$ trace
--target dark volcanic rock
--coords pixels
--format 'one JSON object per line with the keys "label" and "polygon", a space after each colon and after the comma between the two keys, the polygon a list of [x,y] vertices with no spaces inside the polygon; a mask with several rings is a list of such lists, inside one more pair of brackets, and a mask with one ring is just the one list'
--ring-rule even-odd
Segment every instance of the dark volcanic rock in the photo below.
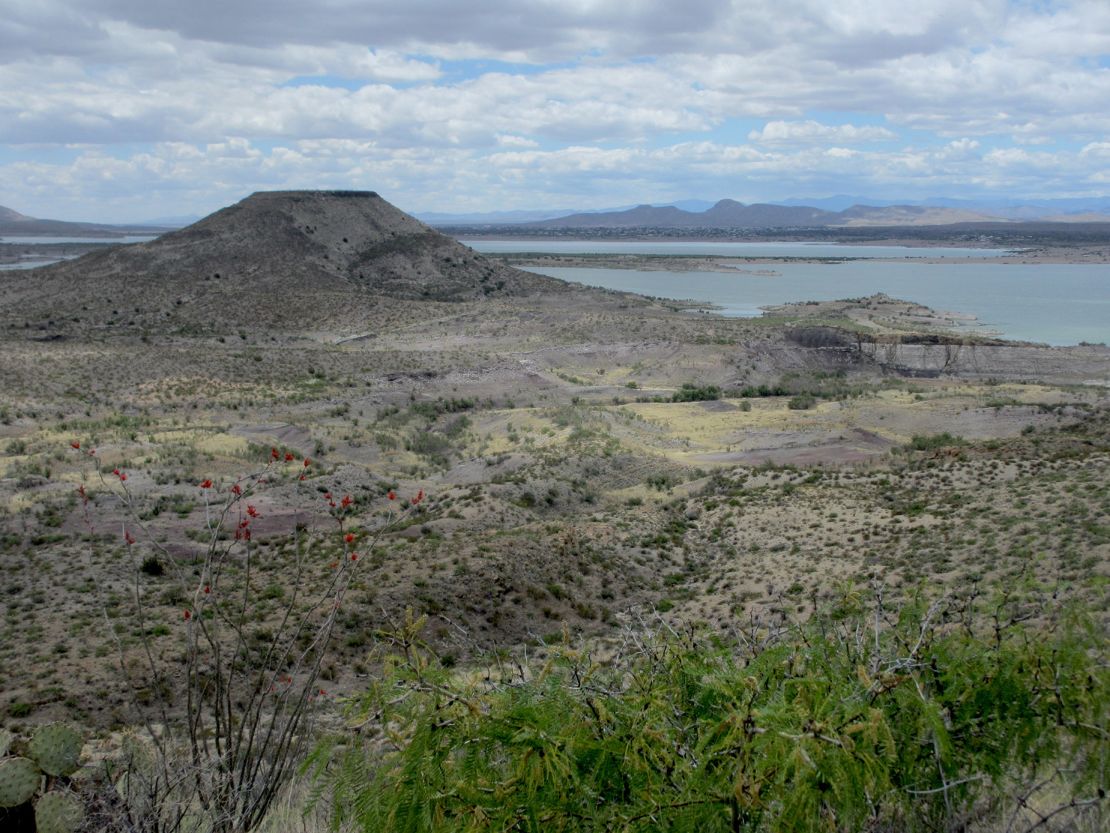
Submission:
{"label": "dark volcanic rock", "polygon": [[192,225],[148,243],[120,246],[34,271],[0,273],[0,307],[7,312],[7,325],[54,330],[78,323],[129,329],[163,328],[212,330],[259,326],[301,330],[354,324],[360,314],[382,303],[413,301],[468,301],[562,290],[566,284],[494,263],[394,207],[373,192],[259,192]]}

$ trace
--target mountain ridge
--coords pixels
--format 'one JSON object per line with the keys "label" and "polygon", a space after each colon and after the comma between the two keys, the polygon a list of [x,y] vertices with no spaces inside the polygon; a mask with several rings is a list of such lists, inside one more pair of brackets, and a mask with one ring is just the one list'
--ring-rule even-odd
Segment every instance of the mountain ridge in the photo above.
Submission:
{"label": "mountain ridge", "polygon": [[673,206],[657,207],[645,204],[623,211],[578,214],[521,224],[522,227],[551,229],[620,228],[654,227],[663,228],[749,229],[795,227],[800,228],[859,226],[945,225],[962,222],[1004,221],[999,218],[953,208],[902,205],[884,206],[855,205],[841,211],[830,211],[810,206],[789,206],[767,203],[746,204],[730,199],[722,199],[703,212],[689,212]]}
{"label": "mountain ridge", "polygon": [[5,206],[0,205],[0,223],[12,223],[25,222],[33,219]]}
{"label": "mountain ridge", "polygon": [[[415,212],[413,216],[432,227],[491,226],[516,226],[524,228],[629,228],[637,226],[687,228],[745,228],[946,225],[974,222],[1044,222],[1077,223],[1106,222],[1110,219],[1110,197],[1030,200],[972,200],[936,197],[915,201],[899,201],[841,194],[822,198],[795,198],[749,205],[727,198],[712,202],[690,199],[660,204],[647,203],[599,209],[520,209],[471,213],[431,211]],[[0,205],[0,235],[96,237],[118,237],[137,234],[161,234],[205,219],[192,216],[169,216],[128,224],[103,224],[34,218]]]}
{"label": "mountain ridge", "polygon": [[164,227],[144,224],[105,224],[44,219],[28,216],[8,207],[0,206],[0,235],[31,236],[106,237],[122,237],[133,234],[159,234],[166,230]]}
{"label": "mountain ridge", "polygon": [[877,200],[859,196],[839,195],[826,198],[792,198],[787,200],[749,204],[726,198],[713,203],[697,200],[683,200],[662,204],[644,204],[597,210],[580,210],[561,214],[555,211],[525,210],[466,215],[431,213],[423,215],[426,221],[438,227],[489,226],[546,229],[630,228],[743,229],[796,227],[803,228],[827,228],[865,226],[909,227],[966,223],[1010,223],[1033,222],[1086,223],[1110,221],[1110,198],[1037,200],[983,201],[937,198],[920,201]]}

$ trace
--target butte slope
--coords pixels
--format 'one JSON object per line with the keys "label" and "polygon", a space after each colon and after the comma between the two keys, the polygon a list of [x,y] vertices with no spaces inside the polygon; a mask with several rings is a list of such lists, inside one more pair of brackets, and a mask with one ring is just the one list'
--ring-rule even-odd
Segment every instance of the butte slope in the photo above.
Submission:
{"label": "butte slope", "polygon": [[122,246],[30,272],[14,271],[0,277],[0,321],[6,330],[27,329],[52,335],[103,332],[213,333],[262,328],[286,332],[354,328],[385,308],[395,313],[420,302],[456,302],[564,291],[566,284],[493,263],[395,208],[373,192],[259,192],[188,227],[148,243]]}

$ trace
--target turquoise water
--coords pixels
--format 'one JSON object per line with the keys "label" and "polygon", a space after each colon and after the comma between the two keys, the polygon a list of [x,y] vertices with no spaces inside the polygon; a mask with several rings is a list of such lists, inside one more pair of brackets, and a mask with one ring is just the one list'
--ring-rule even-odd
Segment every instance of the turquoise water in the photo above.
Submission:
{"label": "turquoise water", "polygon": [[538,252],[558,254],[628,254],[706,256],[818,258],[910,258],[933,257],[957,258],[1002,256],[1011,252],[1007,250],[982,248],[936,247],[875,246],[812,242],[695,242],[685,241],[661,242],[592,241],[586,240],[462,240],[464,244],[482,253],[511,253]]}
{"label": "turquoise water", "polygon": [[777,274],[763,275],[740,272],[672,272],[585,268],[530,268],[534,272],[576,282],[659,297],[694,300],[717,305],[726,316],[759,316],[761,306],[807,300],[832,300],[870,295],[879,292],[924,304],[938,310],[975,315],[983,325],[1005,337],[1056,345],[1073,345],[1082,341],[1110,343],[1110,267],[1098,265],[929,263],[857,261],[837,264],[790,263],[744,267],[754,270],[771,270]]}

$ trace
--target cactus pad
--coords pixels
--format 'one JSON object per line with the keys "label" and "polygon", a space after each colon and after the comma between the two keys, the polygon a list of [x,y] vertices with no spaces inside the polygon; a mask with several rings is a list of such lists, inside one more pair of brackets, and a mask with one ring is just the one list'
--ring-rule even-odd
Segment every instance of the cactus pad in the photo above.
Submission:
{"label": "cactus pad", "polygon": [[69,775],[76,771],[79,766],[79,760],[82,744],[81,736],[76,730],[64,724],[57,723],[41,727],[34,732],[28,747],[30,755],[46,773],[56,776]]}
{"label": "cactus pad", "polygon": [[35,820],[38,833],[74,833],[83,821],[85,813],[83,805],[77,797],[71,794],[56,791],[52,791],[44,794],[35,804]]}
{"label": "cactus pad", "polygon": [[40,785],[41,773],[38,767],[30,759],[19,757],[11,757],[0,761],[0,807],[15,807],[28,801],[34,796]]}

